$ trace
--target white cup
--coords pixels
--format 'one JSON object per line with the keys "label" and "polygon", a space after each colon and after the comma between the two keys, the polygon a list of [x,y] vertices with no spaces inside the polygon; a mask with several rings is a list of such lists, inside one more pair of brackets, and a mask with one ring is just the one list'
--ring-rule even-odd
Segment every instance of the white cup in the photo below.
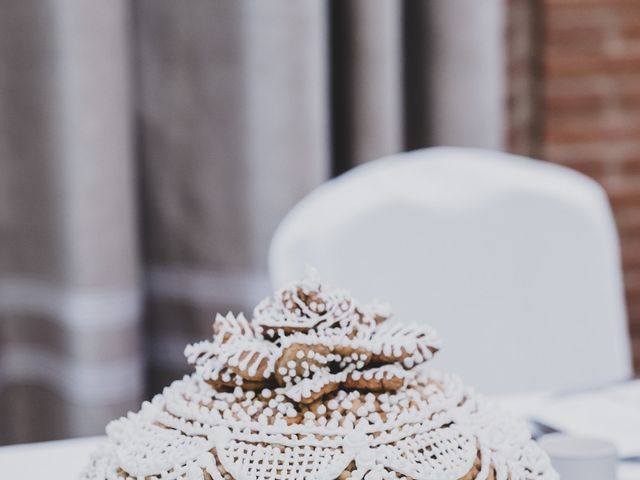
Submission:
{"label": "white cup", "polygon": [[577,437],[559,433],[546,434],[538,440],[539,444],[548,454],[555,469],[559,474],[561,480],[616,480],[617,454],[615,445],[611,441],[589,438]]}

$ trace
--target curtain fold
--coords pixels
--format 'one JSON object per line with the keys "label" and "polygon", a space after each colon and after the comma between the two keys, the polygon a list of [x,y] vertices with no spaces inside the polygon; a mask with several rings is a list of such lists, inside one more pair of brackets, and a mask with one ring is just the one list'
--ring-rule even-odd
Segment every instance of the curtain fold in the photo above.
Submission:
{"label": "curtain fold", "polygon": [[[270,238],[279,221],[296,202],[331,175],[382,155],[439,142],[496,146],[500,133],[499,93],[473,88],[494,77],[499,59],[494,41],[479,46],[478,37],[496,35],[498,0],[490,0],[489,22],[474,22],[445,0],[426,2],[419,0],[188,0],[154,0],[91,2],[80,0],[3,2],[0,18],[0,413],[0,444],[100,433],[108,420],[138,406],[140,400],[189,370],[182,355],[185,344],[208,335],[215,312],[246,312],[271,289],[267,281],[267,255]],[[454,60],[472,55],[479,74]],[[449,111],[461,95],[467,108]],[[468,8],[483,9],[469,0],[460,0]]]}
{"label": "curtain fold", "polygon": [[113,415],[135,406],[142,392],[141,348],[139,342],[140,301],[133,168],[132,160],[126,4],[120,0],[91,5],[81,0],[63,0],[45,3],[30,0],[4,3],[0,23],[0,99],[2,128],[0,134],[1,189],[0,243],[0,442],[29,441],[94,433]]}
{"label": "curtain fold", "polygon": [[331,101],[332,150],[336,173],[370,160],[401,151],[404,147],[403,30],[403,2],[384,0],[356,0],[350,1],[332,0],[330,4]]}
{"label": "curtain fold", "polygon": [[420,109],[424,116],[422,123],[423,131],[413,133],[419,138],[427,137],[432,145],[446,145],[467,146],[500,149],[504,148],[505,73],[504,44],[505,40],[504,13],[504,0],[487,0],[480,2],[473,0],[434,1],[430,2],[408,0],[413,3],[412,10],[414,28],[421,28],[423,32],[419,39],[423,47],[414,52],[414,61],[418,69],[427,69],[417,75],[424,80],[424,92],[417,96],[424,104]]}
{"label": "curtain fold", "polygon": [[213,312],[248,311],[269,289],[266,272],[267,247],[276,224],[293,204],[328,176],[327,105],[326,11],[323,2],[286,0],[225,2],[191,1],[188,8],[171,0],[147,0],[136,5],[140,100],[142,206],[147,215],[144,230],[148,286],[147,330],[150,352],[151,390],[156,391],[170,378],[187,371],[182,354],[185,344],[209,333]]}

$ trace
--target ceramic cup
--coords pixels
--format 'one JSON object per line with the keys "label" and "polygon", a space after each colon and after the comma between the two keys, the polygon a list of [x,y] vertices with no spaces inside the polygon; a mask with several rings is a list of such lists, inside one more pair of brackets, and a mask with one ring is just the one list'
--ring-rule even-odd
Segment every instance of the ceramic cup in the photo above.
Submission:
{"label": "ceramic cup", "polygon": [[615,480],[616,476],[617,458],[616,446],[611,442],[606,440],[579,437],[558,433],[546,434],[538,440],[539,444],[550,456],[552,464],[563,480]]}

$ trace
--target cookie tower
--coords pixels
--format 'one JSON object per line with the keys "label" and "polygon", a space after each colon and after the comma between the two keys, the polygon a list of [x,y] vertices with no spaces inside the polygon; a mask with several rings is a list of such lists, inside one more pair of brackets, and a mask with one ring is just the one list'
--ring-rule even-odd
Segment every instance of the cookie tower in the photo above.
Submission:
{"label": "cookie tower", "polygon": [[508,417],[464,385],[456,376],[433,373],[424,366],[440,348],[440,342],[432,329],[394,320],[384,305],[360,305],[344,291],[329,288],[310,277],[258,303],[250,322],[242,315],[216,316],[212,339],[188,346],[184,353],[196,371],[164,389],[162,394],[143,404],[141,410],[107,425],[108,441],[83,474],[82,480],[162,479],[211,480],[461,480],[544,480],[557,478],[544,452],[531,440],[525,425]]}

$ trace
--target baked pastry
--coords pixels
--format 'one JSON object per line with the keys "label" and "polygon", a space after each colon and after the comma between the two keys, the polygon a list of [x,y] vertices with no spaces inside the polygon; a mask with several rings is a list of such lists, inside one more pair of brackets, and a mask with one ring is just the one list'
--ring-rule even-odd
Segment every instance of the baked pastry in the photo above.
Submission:
{"label": "baked pastry", "polygon": [[456,376],[431,372],[425,365],[440,348],[440,342],[432,328],[397,322],[383,305],[361,305],[343,291],[328,288],[314,278],[308,278],[259,303],[250,322],[242,315],[216,316],[212,339],[188,346],[184,352],[196,371],[171,385],[136,412],[107,425],[108,440],[103,449],[95,454],[81,478],[85,480],[160,479],[214,480],[389,480],[393,479],[420,480],[544,480],[557,478],[547,457],[530,436],[524,424],[504,414],[483,397],[463,385]]}

